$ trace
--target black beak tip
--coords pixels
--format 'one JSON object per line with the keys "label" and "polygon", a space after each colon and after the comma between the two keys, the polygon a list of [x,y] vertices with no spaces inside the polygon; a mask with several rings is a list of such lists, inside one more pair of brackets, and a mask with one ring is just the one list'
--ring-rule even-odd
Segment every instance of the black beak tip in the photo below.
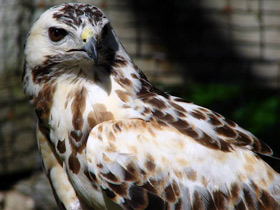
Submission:
{"label": "black beak tip", "polygon": [[98,55],[97,50],[95,50],[92,55],[92,58],[96,66],[98,63]]}

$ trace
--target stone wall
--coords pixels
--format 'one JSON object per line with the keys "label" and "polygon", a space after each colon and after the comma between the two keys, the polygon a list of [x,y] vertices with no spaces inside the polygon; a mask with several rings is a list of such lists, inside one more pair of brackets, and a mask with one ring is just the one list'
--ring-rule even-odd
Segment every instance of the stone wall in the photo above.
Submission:
{"label": "stone wall", "polygon": [[[138,66],[144,71],[153,82],[168,84],[176,84],[191,81],[207,82],[211,81],[220,82],[240,82],[244,84],[257,84],[273,88],[280,88],[280,74],[279,68],[280,50],[280,1],[276,0],[178,0],[174,1],[124,0],[87,0],[79,2],[86,2],[95,4],[105,11],[121,41]],[[66,1],[42,0],[0,0],[0,143],[0,209],[10,210],[23,209],[56,209],[49,184],[42,172],[34,134],[35,121],[33,112],[22,92],[21,82],[22,56],[25,37],[32,24],[45,9]]]}
{"label": "stone wall", "polygon": [[257,82],[262,85],[276,88],[280,88],[280,71],[279,67],[280,55],[280,2],[276,0],[226,0],[228,1],[213,0],[209,1],[205,0],[201,0],[201,6],[205,11],[204,15],[216,23],[218,27],[217,28],[224,36],[228,42],[238,54],[249,61],[251,73],[255,78],[258,78]]}
{"label": "stone wall", "polygon": [[[206,73],[224,72],[230,74],[234,71],[231,66],[235,62],[235,69],[248,69],[253,81],[262,82],[262,85],[279,88],[280,32],[280,2],[276,0],[189,0],[185,1],[177,0],[171,2],[155,0],[151,1],[129,0],[120,1],[114,0],[88,0],[83,2],[93,3],[99,6],[105,11],[120,39],[129,53],[143,70],[150,75],[151,79],[164,83],[182,82],[182,78],[177,74],[183,72],[193,79],[200,79],[196,76]],[[0,74],[20,69],[22,64],[22,53],[25,37],[31,25],[43,11],[53,5],[65,1],[37,0],[0,0],[0,40],[1,44],[0,53]],[[203,69],[206,64],[212,71]],[[221,63],[222,58],[226,61]]]}

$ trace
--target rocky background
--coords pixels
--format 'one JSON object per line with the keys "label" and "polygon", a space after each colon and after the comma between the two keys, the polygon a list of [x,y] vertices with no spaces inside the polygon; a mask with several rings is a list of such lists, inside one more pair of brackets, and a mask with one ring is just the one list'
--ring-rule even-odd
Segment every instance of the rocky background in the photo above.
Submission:
{"label": "rocky background", "polygon": [[[224,114],[228,111],[227,115],[231,117],[257,133],[277,151],[280,151],[279,141],[280,137],[279,124],[280,96],[280,4],[279,0],[178,0],[174,1],[144,0],[87,0],[83,1],[70,1],[93,3],[105,11],[121,41],[136,63],[148,76],[150,80],[165,89],[172,87],[171,92],[177,93],[203,105],[208,106]],[[34,132],[35,120],[33,112],[22,92],[21,80],[24,40],[32,24],[44,10],[54,5],[66,2],[61,0],[0,0],[0,209],[10,210],[27,209],[57,209],[47,180],[43,174],[37,149]],[[247,114],[250,109],[259,110],[254,114]],[[231,116],[230,110],[234,112]]]}

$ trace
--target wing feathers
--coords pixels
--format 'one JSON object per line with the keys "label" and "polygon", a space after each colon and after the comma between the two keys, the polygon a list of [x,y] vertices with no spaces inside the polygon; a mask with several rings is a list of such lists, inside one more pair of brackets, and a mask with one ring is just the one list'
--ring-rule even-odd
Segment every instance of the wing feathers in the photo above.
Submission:
{"label": "wing feathers", "polygon": [[[277,174],[261,160],[255,157],[253,152],[247,149],[237,147],[231,143],[232,151],[226,152],[220,152],[198,144],[175,129],[162,126],[154,122],[146,122],[142,120],[133,119],[129,120],[104,122],[95,127],[90,133],[86,150],[89,168],[89,172],[94,173],[106,195],[125,209],[227,209],[231,208],[240,209],[248,209],[263,206],[267,208],[274,208],[277,203],[275,199],[279,197],[280,192],[272,191],[269,187],[275,185],[280,188],[279,184],[274,181],[279,178]],[[231,166],[224,169],[224,165]]]}

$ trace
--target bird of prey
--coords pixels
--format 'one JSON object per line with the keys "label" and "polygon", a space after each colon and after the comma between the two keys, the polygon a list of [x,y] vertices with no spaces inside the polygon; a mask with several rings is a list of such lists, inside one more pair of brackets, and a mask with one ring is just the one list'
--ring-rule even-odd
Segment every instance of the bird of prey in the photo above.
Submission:
{"label": "bird of prey", "polygon": [[89,209],[170,209],[174,210],[227,209],[279,209],[280,199],[280,174],[260,158],[263,156],[272,156],[272,150],[252,134],[218,113],[165,93],[153,87],[142,72],[133,62],[120,42],[103,12],[94,5],[70,3],[53,7],[42,14],[32,27],[26,41],[23,80],[24,90],[34,108],[38,119],[36,133],[44,170],[49,180],[59,208],[68,210]]}

